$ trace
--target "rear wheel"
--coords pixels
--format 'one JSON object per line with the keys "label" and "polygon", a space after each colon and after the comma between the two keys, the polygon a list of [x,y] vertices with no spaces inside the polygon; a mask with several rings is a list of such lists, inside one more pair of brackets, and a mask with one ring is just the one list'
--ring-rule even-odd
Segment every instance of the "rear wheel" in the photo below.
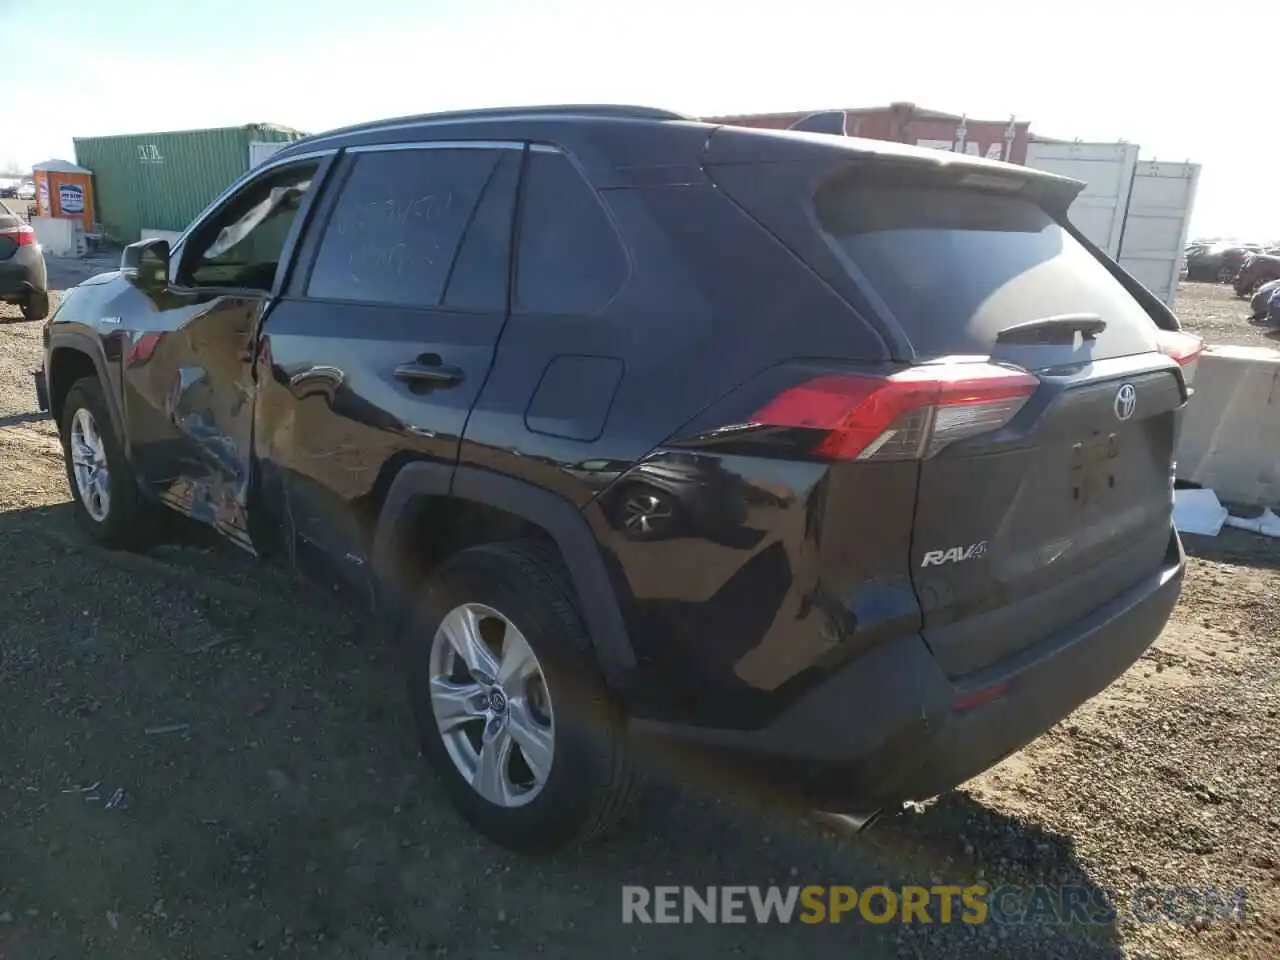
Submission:
{"label": "rear wheel", "polygon": [[549,852],[591,839],[611,826],[627,810],[638,783],[621,718],[590,658],[590,642],[572,599],[572,589],[554,551],[536,542],[521,541],[468,548],[451,559],[425,584],[403,638],[411,697],[423,753],[437,772],[454,807],[475,829],[505,846],[527,852]]}
{"label": "rear wheel", "polygon": [[27,295],[21,306],[24,319],[28,321],[37,321],[45,319],[49,312],[49,301],[48,294],[44,292],[32,292]]}
{"label": "rear wheel", "polygon": [[68,477],[79,523],[93,539],[104,546],[115,548],[139,546],[152,526],[152,510],[141,500],[134,473],[115,434],[100,383],[94,378],[84,378],[72,385],[64,403],[60,431]]}

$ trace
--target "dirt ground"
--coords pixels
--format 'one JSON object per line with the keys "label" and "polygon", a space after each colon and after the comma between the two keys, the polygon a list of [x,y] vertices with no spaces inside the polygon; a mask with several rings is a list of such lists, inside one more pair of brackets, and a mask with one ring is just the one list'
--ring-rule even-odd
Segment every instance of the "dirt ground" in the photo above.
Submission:
{"label": "dirt ground", "polygon": [[[1187,545],[1194,557],[1175,617],[1154,647],[1115,685],[1027,748],[959,791],[886,820],[860,838],[843,838],[753,802],[663,780],[616,836],[585,851],[536,862],[499,851],[461,826],[420,761],[396,669],[384,647],[328,596],[224,548],[195,544],[163,547],[141,557],[94,549],[74,526],[55,430],[36,412],[29,371],[40,362],[39,325],[14,322],[18,311],[0,306],[0,781],[0,958],[205,958],[255,956],[318,958],[720,956],[772,957],[1277,957],[1280,947],[1280,622],[1276,614],[1280,553],[1273,541],[1237,531]],[[831,925],[621,925],[621,885],[876,883],[1071,884],[1115,891],[1121,918],[1099,926]],[[1183,904],[1183,921],[1138,922],[1149,889],[1175,885],[1246,892],[1245,920],[1203,920]],[[1193,284],[1178,304],[1192,330],[1243,329],[1242,304]],[[57,265],[58,286],[74,280]]]}
{"label": "dirt ground", "polygon": [[1236,298],[1230,285],[1182,282],[1175,303],[1175,309],[1183,328],[1204,338],[1209,343],[1268,347],[1280,350],[1280,331],[1248,322],[1250,310],[1248,301]]}

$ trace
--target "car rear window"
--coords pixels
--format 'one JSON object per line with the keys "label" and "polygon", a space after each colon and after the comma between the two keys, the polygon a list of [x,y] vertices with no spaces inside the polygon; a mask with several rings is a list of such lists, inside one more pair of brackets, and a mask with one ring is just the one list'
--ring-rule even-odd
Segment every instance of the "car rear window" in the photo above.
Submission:
{"label": "car rear window", "polygon": [[514,307],[517,313],[569,314],[591,314],[603,308],[621,287],[627,276],[627,258],[614,227],[593,189],[564,154],[541,147],[530,152],[525,179]]}
{"label": "car rear window", "polygon": [[1094,356],[1134,354],[1149,349],[1153,322],[1144,309],[1088,250],[1033,201],[1017,194],[948,186],[853,183],[845,180],[820,188],[814,198],[818,222],[858,285],[904,330],[919,357],[991,353],[997,332],[1018,323],[1064,314],[1095,313],[1108,323]]}

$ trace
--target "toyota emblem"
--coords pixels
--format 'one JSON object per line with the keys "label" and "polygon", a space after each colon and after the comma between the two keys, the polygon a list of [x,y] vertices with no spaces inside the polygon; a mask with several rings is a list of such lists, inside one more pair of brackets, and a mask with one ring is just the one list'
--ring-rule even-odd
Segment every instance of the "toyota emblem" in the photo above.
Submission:
{"label": "toyota emblem", "polygon": [[1130,383],[1125,383],[1118,390],[1115,396],[1114,407],[1115,414],[1120,421],[1125,421],[1131,418],[1136,408],[1136,388]]}

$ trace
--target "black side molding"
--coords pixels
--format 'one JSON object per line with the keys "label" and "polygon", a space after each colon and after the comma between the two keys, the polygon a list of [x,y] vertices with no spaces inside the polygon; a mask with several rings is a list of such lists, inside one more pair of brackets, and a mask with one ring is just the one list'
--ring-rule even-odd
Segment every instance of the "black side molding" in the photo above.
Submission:
{"label": "black side molding", "polygon": [[596,650],[600,667],[609,682],[620,685],[636,665],[636,658],[600,551],[586,518],[573,504],[557,495],[510,477],[477,468],[429,462],[414,462],[403,467],[392,482],[379,518],[371,553],[380,611],[397,627],[407,608],[408,595],[397,574],[405,516],[417,498],[447,496],[504,510],[546,530],[556,542],[576,592],[581,613]]}
{"label": "black side molding", "polygon": [[[132,461],[133,455],[131,440],[125,422],[117,381],[110,376],[102,342],[98,339],[76,331],[64,330],[55,327],[45,351],[45,358],[52,358],[57,350],[69,350],[85,355],[92,363],[102,386],[113,428],[123,447],[126,458]],[[48,378],[45,385],[51,399],[56,385]],[[45,370],[46,378],[54,371]]]}

